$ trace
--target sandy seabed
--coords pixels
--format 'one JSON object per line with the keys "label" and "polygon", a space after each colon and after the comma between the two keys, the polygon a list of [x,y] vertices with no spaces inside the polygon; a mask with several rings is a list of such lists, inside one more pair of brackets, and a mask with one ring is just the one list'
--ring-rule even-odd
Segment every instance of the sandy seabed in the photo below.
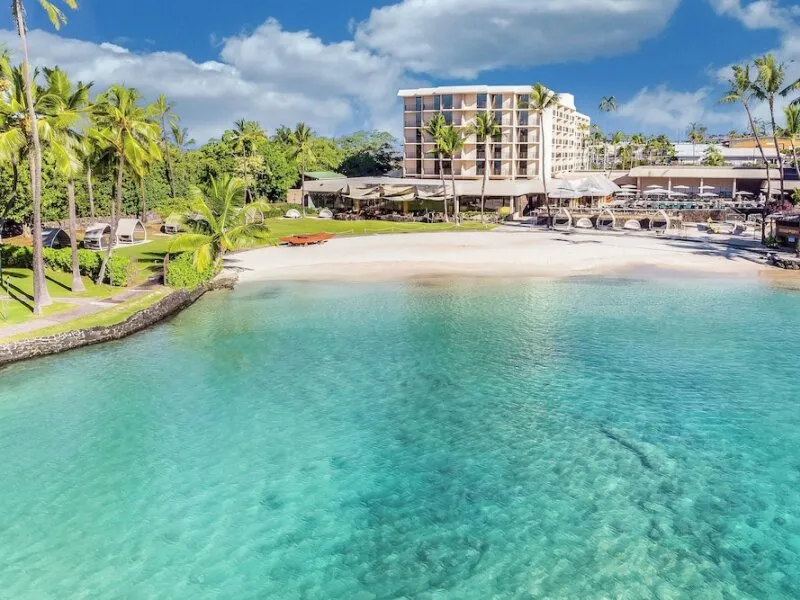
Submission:
{"label": "sandy seabed", "polygon": [[704,242],[621,234],[585,234],[520,230],[514,231],[501,230],[486,232],[449,232],[381,235],[334,239],[323,245],[304,247],[272,247],[243,252],[227,258],[226,265],[240,271],[240,281],[290,280],[341,281],[380,281],[421,277],[568,277],[592,275],[623,275],[627,273],[681,274],[698,276],[772,279],[773,268],[766,265],[761,255],[751,250]]}

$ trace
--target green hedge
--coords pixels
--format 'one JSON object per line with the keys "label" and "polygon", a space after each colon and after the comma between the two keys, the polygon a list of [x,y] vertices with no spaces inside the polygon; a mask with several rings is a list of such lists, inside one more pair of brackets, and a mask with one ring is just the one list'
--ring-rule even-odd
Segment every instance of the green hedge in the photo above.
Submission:
{"label": "green hedge", "polygon": [[173,288],[192,289],[210,280],[216,274],[213,265],[202,272],[198,272],[193,263],[193,253],[189,252],[170,255],[165,270],[165,284]]}
{"label": "green hedge", "polygon": [[[21,268],[32,269],[33,263],[32,248],[20,246],[1,246],[0,251],[3,266],[10,268]],[[111,285],[122,287],[126,286],[130,280],[132,265],[130,259],[122,256],[112,255],[107,266],[106,279]],[[43,256],[46,268],[67,273],[72,272],[72,265],[71,248],[57,249],[44,248]],[[79,249],[78,254],[79,269],[81,274],[92,279],[96,279],[99,273],[103,258],[102,254],[91,250]]]}

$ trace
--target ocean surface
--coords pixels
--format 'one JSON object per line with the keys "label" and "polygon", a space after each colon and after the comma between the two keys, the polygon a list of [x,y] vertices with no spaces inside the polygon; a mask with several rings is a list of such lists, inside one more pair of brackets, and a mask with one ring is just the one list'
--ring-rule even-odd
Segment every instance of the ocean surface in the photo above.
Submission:
{"label": "ocean surface", "polygon": [[207,297],[177,318],[127,340],[0,370],[0,598],[17,600],[78,598],[459,599],[800,599],[800,294],[731,281],[583,279],[566,281],[423,281],[385,284],[251,284]]}

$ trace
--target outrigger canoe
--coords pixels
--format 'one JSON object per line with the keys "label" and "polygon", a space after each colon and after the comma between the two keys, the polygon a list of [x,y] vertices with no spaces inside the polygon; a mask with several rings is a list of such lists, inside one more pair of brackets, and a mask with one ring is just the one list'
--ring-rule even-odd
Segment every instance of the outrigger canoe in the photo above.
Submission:
{"label": "outrigger canoe", "polygon": [[320,244],[324,243],[335,236],[334,234],[324,233],[316,233],[318,234],[298,235],[289,236],[280,238],[281,243],[291,246],[304,246]]}

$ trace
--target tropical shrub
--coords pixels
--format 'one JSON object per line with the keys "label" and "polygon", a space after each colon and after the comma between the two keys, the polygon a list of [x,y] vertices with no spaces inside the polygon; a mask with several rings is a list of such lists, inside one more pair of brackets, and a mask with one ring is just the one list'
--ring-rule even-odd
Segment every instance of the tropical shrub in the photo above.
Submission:
{"label": "tropical shrub", "polygon": [[216,273],[213,265],[212,265],[199,272],[195,267],[193,253],[189,252],[185,252],[173,255],[170,255],[165,270],[165,284],[173,288],[192,289],[210,280]]}
{"label": "tropical shrub", "polygon": [[[1,246],[0,251],[3,267],[31,269],[33,263],[31,247],[22,246]],[[107,272],[107,278],[112,286],[126,286],[131,279],[130,275],[132,266],[130,259],[122,256],[112,256]],[[56,271],[71,273],[72,269],[71,251],[69,248],[57,249],[44,248],[43,257],[46,268]],[[82,275],[93,279],[97,277],[101,266],[102,258],[100,254],[90,250],[80,249],[78,253],[79,269]]]}

